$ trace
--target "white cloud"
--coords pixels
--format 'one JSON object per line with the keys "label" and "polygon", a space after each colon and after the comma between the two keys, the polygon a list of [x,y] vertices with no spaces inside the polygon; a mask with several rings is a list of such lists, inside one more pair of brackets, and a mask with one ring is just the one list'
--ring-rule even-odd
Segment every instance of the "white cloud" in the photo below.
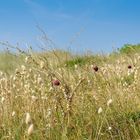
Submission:
{"label": "white cloud", "polygon": [[41,18],[45,19],[44,18],[52,20],[66,20],[73,19],[73,16],[63,12],[61,10],[61,5],[60,3],[60,7],[56,8],[58,9],[53,10],[49,10],[48,6],[46,4],[45,6],[33,1],[34,0],[24,0],[25,4],[28,6],[30,11],[35,18]]}

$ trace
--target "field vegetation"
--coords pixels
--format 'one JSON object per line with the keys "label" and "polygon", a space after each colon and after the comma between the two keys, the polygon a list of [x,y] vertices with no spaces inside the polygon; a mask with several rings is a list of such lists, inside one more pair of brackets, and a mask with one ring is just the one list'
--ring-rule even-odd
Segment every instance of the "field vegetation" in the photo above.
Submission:
{"label": "field vegetation", "polygon": [[37,53],[31,51],[27,53],[17,50],[18,52],[1,52],[0,57],[0,127],[0,139],[3,140],[139,140],[140,138],[140,45],[133,45],[128,44],[114,52],[107,54],[101,54],[103,55],[96,54],[76,55],[69,52],[57,50]]}

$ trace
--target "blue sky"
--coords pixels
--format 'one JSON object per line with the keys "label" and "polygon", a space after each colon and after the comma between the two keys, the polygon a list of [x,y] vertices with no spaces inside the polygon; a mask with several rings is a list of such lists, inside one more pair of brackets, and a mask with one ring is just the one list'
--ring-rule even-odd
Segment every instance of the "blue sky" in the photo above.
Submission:
{"label": "blue sky", "polygon": [[46,32],[49,38],[55,42],[57,48],[70,49],[76,51],[82,51],[91,50],[94,52],[111,52],[112,48],[116,48],[120,47],[124,44],[129,43],[135,44],[140,42],[140,0],[0,0],[0,41],[8,41],[13,44],[19,43],[22,47],[26,47],[26,44],[32,45],[35,49],[39,44],[45,44],[40,40],[42,33],[35,27],[38,25]]}

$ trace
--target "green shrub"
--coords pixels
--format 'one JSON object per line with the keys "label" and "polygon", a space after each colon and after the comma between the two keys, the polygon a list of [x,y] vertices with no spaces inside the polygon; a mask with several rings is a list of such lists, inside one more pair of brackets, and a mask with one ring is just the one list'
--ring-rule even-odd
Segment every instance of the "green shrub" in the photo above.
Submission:
{"label": "green shrub", "polygon": [[101,64],[101,63],[106,61],[107,60],[106,57],[94,55],[90,55],[92,56],[78,56],[72,59],[65,62],[66,66],[69,67],[74,67],[76,65],[82,66],[86,64]]}
{"label": "green shrub", "polygon": [[124,54],[128,54],[138,52],[140,52],[140,44],[134,45],[130,44],[125,44],[121,49],[120,47],[119,52]]}

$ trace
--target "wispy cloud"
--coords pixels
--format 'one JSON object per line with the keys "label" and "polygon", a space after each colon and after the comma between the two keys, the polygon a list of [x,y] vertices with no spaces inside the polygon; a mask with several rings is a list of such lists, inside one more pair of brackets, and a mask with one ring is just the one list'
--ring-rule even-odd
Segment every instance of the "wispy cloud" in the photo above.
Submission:
{"label": "wispy cloud", "polygon": [[40,4],[40,3],[35,2],[31,0],[24,0],[25,4],[28,6],[30,11],[35,18],[44,18],[52,20],[68,20],[73,18],[73,16],[68,14],[61,11],[61,3],[59,8],[58,6],[58,8],[54,10],[53,8],[53,10],[49,10],[48,6],[46,4],[45,6]]}

